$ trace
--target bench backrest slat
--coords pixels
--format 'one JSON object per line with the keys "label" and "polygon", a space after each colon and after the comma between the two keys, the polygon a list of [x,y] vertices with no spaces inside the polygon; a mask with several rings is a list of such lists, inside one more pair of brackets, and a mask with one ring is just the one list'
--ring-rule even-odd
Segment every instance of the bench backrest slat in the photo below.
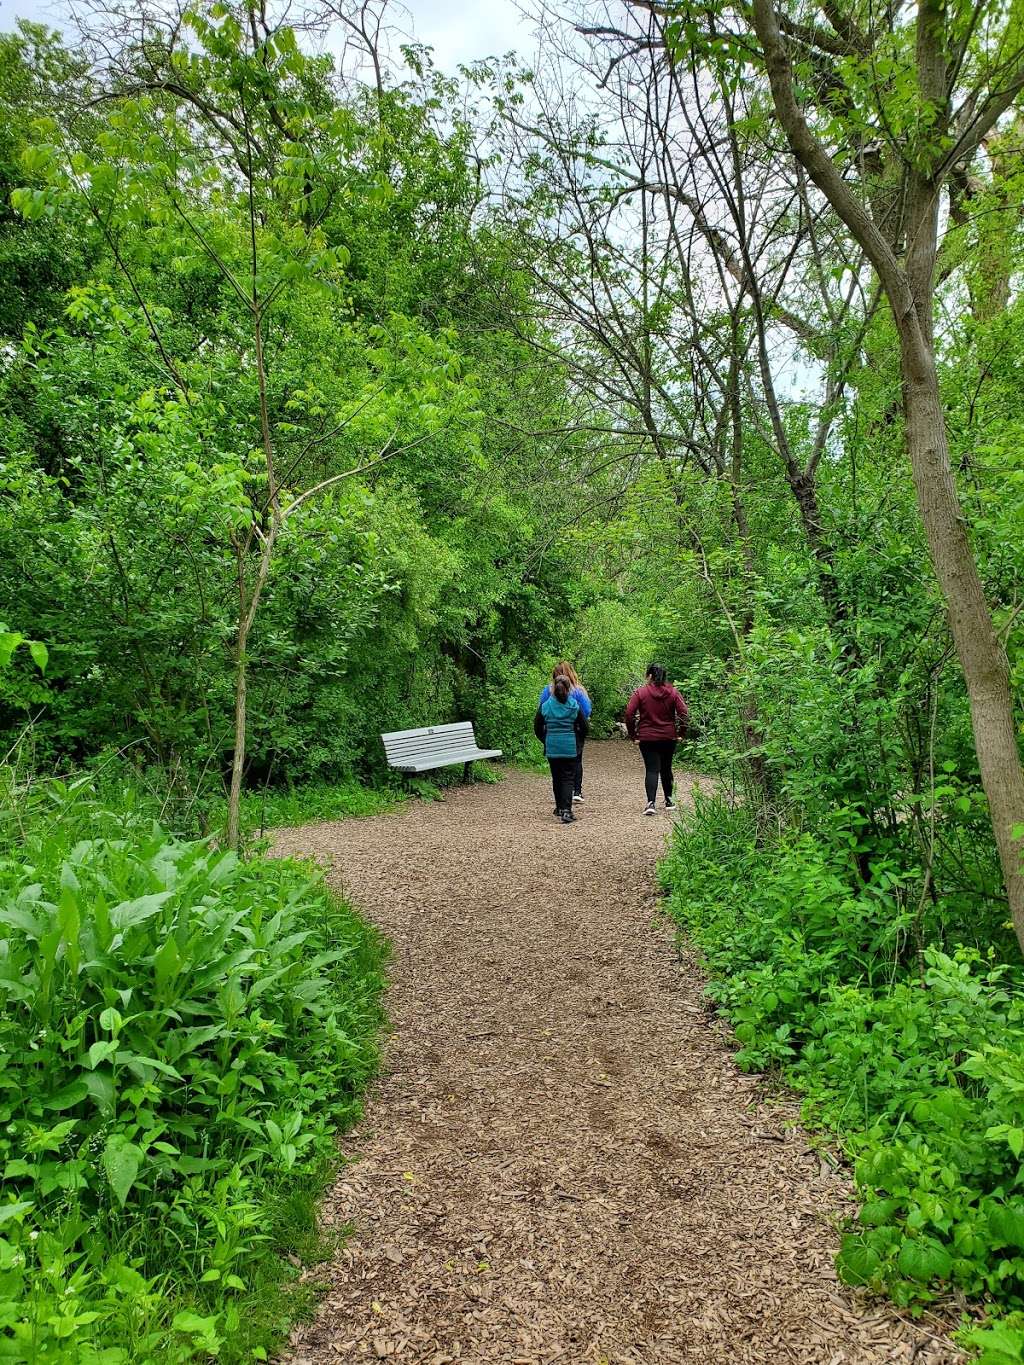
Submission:
{"label": "bench backrest slat", "polygon": [[457,754],[478,749],[471,722],[467,721],[418,729],[385,733],[382,737],[389,762],[435,757],[447,753]]}
{"label": "bench backrest slat", "polygon": [[408,738],[421,738],[437,735],[463,734],[473,739],[473,724],[469,720],[460,722],[440,724],[433,726],[385,733],[381,737],[386,741]]}

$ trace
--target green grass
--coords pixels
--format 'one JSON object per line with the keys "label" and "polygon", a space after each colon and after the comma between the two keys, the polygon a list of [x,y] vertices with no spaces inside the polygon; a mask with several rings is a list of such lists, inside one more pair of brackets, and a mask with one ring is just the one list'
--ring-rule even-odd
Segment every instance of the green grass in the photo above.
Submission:
{"label": "green grass", "polygon": [[337,1174],[340,1158],[326,1156],[320,1165],[265,1196],[264,1205],[273,1254],[264,1257],[255,1269],[250,1289],[238,1304],[238,1324],[220,1348],[218,1359],[224,1365],[239,1365],[272,1354],[281,1346],[295,1323],[312,1319],[326,1285],[314,1277],[300,1279],[301,1273],[328,1262],[349,1234],[352,1228],[325,1229],[319,1219],[319,1205]]}
{"label": "green grass", "polygon": [[[372,817],[392,809],[413,796],[426,800],[439,800],[445,791],[462,783],[462,766],[458,765],[404,780],[396,775],[391,784],[383,787],[368,786],[350,778],[333,784],[323,783],[311,784],[289,791],[250,792],[243,797],[242,812],[243,829],[250,834],[272,829],[329,820]],[[472,776],[474,783],[486,785],[504,781],[502,770],[491,763],[480,762],[473,765]]]}
{"label": "green grass", "polygon": [[400,786],[372,787],[350,779],[333,784],[317,783],[290,790],[269,789],[265,792],[254,791],[244,794],[242,804],[242,826],[249,833],[261,833],[265,830],[322,821],[373,816],[393,808],[405,798]]}

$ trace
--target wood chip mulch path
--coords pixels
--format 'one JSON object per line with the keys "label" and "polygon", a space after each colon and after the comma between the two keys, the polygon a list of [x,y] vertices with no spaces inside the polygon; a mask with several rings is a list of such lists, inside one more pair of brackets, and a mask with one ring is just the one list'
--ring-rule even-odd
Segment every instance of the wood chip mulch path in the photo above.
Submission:
{"label": "wood chip mulch path", "polygon": [[627,1365],[788,1365],[942,1365],[959,1360],[937,1321],[907,1322],[888,1305],[852,1295],[837,1282],[833,1266],[838,1220],[853,1207],[849,1182],[809,1149],[791,1100],[772,1100],[733,1064],[726,1034],[702,1006],[700,975],[680,960],[657,900],[654,871],[672,816],[641,817],[640,759],[629,743],[610,741],[587,747],[586,803],[571,828],[555,823],[545,777],[512,771],[503,783],[453,790],[441,804],[416,802],[383,816],[278,832],[276,851],[315,857],[330,866],[330,880],[394,940],[389,1010],[394,1029],[364,1123],[344,1141],[350,1161],[327,1201],[325,1219],[355,1228],[335,1263],[314,1273],[329,1284],[317,1317],[293,1335],[290,1365],[391,1358],[406,1362]]}

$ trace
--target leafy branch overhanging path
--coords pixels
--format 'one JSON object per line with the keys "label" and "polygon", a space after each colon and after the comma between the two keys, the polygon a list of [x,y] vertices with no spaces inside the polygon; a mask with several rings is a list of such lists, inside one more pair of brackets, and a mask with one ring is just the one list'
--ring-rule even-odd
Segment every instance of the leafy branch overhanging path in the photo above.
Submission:
{"label": "leafy branch overhanging path", "polygon": [[763,1104],[759,1082],[736,1071],[721,1032],[707,1019],[696,974],[680,964],[668,928],[657,920],[654,866],[669,827],[667,816],[639,818],[639,763],[631,745],[609,741],[587,749],[587,803],[575,827],[555,824],[545,777],[512,772],[504,783],[455,791],[442,805],[422,803],[372,819],[281,831],[276,850],[314,856],[333,865],[331,877],[394,941],[386,1065],[362,1125],[344,1144],[352,1158],[325,1207],[328,1220],[357,1229],[333,1266],[315,1272],[331,1284],[316,1320],[295,1332],[291,1365],[392,1358],[405,1362],[605,1362],[609,1365],[776,1365],[879,1365],[891,1362],[944,1365],[961,1357],[926,1326],[903,1321],[886,1305],[859,1300],[837,1283],[832,1267],[838,1215],[850,1208],[848,1183],[812,1154],[789,1105]]}

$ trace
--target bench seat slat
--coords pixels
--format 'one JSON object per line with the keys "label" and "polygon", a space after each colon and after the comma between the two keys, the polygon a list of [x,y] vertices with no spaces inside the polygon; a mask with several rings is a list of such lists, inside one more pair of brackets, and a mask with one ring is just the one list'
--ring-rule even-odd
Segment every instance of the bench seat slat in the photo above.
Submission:
{"label": "bench seat slat", "polygon": [[414,750],[387,754],[388,762],[395,764],[417,761],[435,761],[439,763],[452,762],[462,759],[477,757],[484,751],[478,749],[460,746],[456,748],[451,748],[432,750]]}
{"label": "bench seat slat", "polygon": [[448,750],[438,753],[411,755],[405,756],[395,762],[397,766],[402,766],[419,763],[430,764],[449,764],[469,762],[487,758],[497,757],[501,755],[501,751],[488,751],[477,749],[460,749],[456,750]]}
{"label": "bench seat slat", "polygon": [[486,759],[502,757],[502,751],[481,751],[474,754],[462,754],[454,756],[440,763],[435,759],[416,761],[412,760],[392,765],[401,772],[420,772],[432,770],[440,766],[446,766]]}
{"label": "bench seat slat", "polygon": [[418,744],[404,745],[400,748],[393,748],[385,744],[386,752],[396,758],[413,753],[425,756],[429,753],[446,753],[459,752],[463,749],[474,749],[478,746],[471,740],[461,740],[459,744]]}

